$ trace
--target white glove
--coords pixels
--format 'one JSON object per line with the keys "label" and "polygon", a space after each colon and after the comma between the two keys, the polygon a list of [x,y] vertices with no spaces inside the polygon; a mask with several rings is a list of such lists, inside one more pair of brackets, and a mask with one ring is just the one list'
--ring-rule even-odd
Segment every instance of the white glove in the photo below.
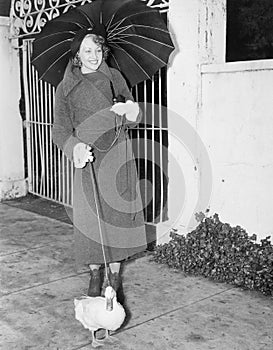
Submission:
{"label": "white glove", "polygon": [[124,103],[122,102],[118,102],[113,105],[110,110],[119,115],[122,116],[125,114],[126,118],[127,119],[132,122],[136,121],[137,117],[139,113],[139,106],[137,102],[134,102],[130,100],[128,100]]}
{"label": "white glove", "polygon": [[74,164],[76,168],[83,168],[86,164],[87,161],[93,162],[94,158],[92,151],[91,153],[91,148],[90,146],[83,143],[79,143],[75,145],[73,151],[73,158]]}

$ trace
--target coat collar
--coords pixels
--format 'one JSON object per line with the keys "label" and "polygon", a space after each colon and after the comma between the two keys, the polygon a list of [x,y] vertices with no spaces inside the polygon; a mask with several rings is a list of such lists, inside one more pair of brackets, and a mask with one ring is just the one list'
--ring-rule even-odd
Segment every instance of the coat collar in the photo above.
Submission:
{"label": "coat collar", "polygon": [[[63,87],[64,95],[66,96],[71,92],[74,87],[80,83],[83,79],[83,75],[78,67],[73,66],[72,62],[70,61],[69,61],[64,74],[63,83]],[[109,78],[109,80],[113,81],[113,79],[111,71],[109,67],[106,63],[107,62],[103,61],[98,70],[104,74]]]}

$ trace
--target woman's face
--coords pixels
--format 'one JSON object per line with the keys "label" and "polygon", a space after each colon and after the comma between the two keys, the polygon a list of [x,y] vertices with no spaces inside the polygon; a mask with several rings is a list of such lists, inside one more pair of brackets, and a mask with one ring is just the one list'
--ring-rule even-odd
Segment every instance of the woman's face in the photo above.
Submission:
{"label": "woman's face", "polygon": [[92,37],[90,36],[89,36],[84,38],[81,44],[79,52],[79,56],[81,60],[82,64],[81,69],[82,73],[90,73],[95,71],[98,69],[102,62],[103,56],[103,51],[101,45],[94,42]]}

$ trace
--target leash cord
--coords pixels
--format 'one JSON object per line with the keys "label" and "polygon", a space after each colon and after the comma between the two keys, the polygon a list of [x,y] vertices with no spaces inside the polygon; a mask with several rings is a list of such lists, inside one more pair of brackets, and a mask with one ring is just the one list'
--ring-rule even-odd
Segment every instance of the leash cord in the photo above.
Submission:
{"label": "leash cord", "polygon": [[101,221],[98,204],[98,192],[96,188],[95,180],[95,176],[94,169],[92,162],[89,161],[90,166],[91,170],[90,172],[91,174],[93,189],[95,204],[98,220],[99,231],[100,235],[102,250],[105,268],[105,271],[106,281],[109,282],[107,267],[106,257],[105,253],[103,237],[102,230]]}

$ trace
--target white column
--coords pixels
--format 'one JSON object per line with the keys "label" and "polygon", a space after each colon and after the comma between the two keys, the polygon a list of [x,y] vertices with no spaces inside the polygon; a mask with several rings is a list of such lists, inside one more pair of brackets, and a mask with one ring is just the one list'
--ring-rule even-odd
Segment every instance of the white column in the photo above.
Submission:
{"label": "white column", "polygon": [[[168,228],[175,227],[182,233],[190,231],[197,223],[194,219],[194,212],[206,210],[208,191],[202,186],[211,185],[210,163],[205,150],[202,145],[202,141],[198,134],[198,122],[201,97],[201,64],[223,63],[225,59],[226,33],[226,0],[170,0],[169,5],[169,27],[176,49],[171,55],[168,73],[168,84],[169,142],[169,151],[170,155],[169,164],[169,220],[160,227],[158,235],[158,243],[168,240]],[[179,167],[183,175],[177,176]],[[184,185],[184,190],[180,188]]]}
{"label": "white column", "polygon": [[[22,131],[22,120],[19,111],[20,87],[20,72],[18,50],[14,49],[9,38],[9,19],[5,17],[0,17],[0,73],[1,79],[0,102],[0,191],[0,200],[15,198],[26,194],[26,180],[24,176],[23,136]],[[17,42],[12,44],[18,44]]]}
{"label": "white column", "polygon": [[169,26],[176,49],[172,55],[168,72],[169,83],[168,92],[168,108],[180,114],[190,122],[195,127],[198,113],[198,108],[199,98],[198,96],[201,78],[200,73],[200,64],[221,63],[225,62],[226,30],[226,0],[172,0],[169,4]]}

